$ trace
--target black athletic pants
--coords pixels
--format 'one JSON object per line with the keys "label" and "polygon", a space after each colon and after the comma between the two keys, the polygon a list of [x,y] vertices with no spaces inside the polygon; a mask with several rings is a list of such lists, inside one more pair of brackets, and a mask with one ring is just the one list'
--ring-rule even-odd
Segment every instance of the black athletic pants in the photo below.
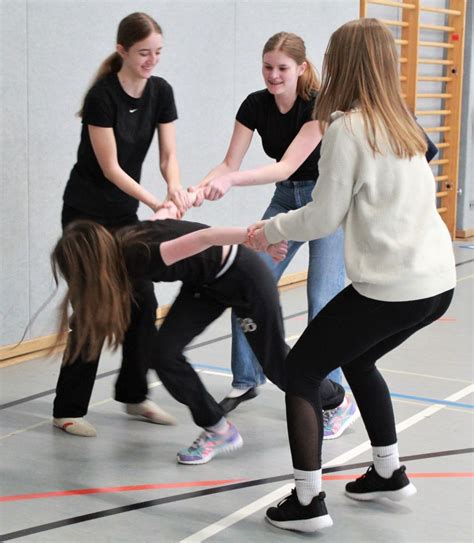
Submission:
{"label": "black athletic pants", "polygon": [[[196,372],[183,355],[184,348],[228,308],[234,309],[250,344],[267,377],[282,390],[287,390],[287,372],[285,361],[289,348],[285,343],[283,322],[276,283],[269,269],[255,253],[240,245],[235,261],[226,273],[212,283],[202,286],[183,285],[165,320],[156,335],[151,360],[151,367],[155,369],[164,386],[177,401],[189,407],[194,422],[200,427],[208,427],[217,423],[224,414],[221,407],[207,391]],[[333,381],[324,380],[320,390],[322,404],[327,410],[337,407],[344,399],[344,389]]]}
{"label": "black athletic pants", "polygon": [[[126,333],[122,349],[122,363],[115,387],[115,400],[126,403],[140,403],[146,399],[148,388],[146,376],[150,358],[150,345],[156,331],[155,323],[156,319],[157,302],[155,297],[153,282],[141,280],[134,283],[134,295],[136,303],[132,304],[131,323]],[[56,388],[56,396],[54,402],[53,416],[57,418],[84,416],[87,412],[97,372],[99,360],[86,361],[80,357],[71,363],[62,366]],[[64,205],[62,215],[62,227],[77,219],[89,219],[101,224],[111,230],[138,222],[136,214],[115,218],[103,218],[91,216]],[[74,341],[74,328],[69,335],[68,341]]]}
{"label": "black athletic pants", "polygon": [[311,322],[291,351],[287,359],[288,377],[288,387],[286,398],[288,431],[294,467],[303,470],[313,470],[321,468],[321,451],[323,435],[322,407],[314,391],[329,372],[340,365],[356,400],[372,446],[384,446],[394,444],[397,440],[393,410],[389,390],[382,376],[376,367],[377,360],[401,344],[413,334],[441,317],[449,307],[453,294],[453,289],[430,298],[401,302],[387,302],[364,297],[350,285],[332,299]]}

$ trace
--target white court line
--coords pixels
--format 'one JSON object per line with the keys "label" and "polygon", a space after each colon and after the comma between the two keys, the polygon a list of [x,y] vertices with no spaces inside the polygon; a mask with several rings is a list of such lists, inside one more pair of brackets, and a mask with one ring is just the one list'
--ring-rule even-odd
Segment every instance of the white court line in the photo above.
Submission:
{"label": "white court line", "polygon": [[[203,529],[180,541],[180,543],[199,543],[220,532],[262,509],[273,502],[285,496],[294,485],[292,483],[285,485],[240,509]],[[417,414],[396,425],[396,429],[398,434],[416,424],[431,416],[435,413],[445,408],[443,404],[436,404],[421,411]],[[354,448],[340,455],[322,466],[326,467],[343,464],[371,448],[370,441],[366,441]],[[444,401],[456,401],[474,392],[474,383],[463,389],[447,397]]]}

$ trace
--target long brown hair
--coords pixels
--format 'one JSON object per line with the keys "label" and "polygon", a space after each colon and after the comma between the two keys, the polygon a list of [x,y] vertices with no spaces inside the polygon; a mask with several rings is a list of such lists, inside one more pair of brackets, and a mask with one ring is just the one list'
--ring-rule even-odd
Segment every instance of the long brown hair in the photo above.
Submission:
{"label": "long brown hair", "polygon": [[[161,27],[152,17],[145,13],[141,12],[136,12],[127,16],[120,21],[117,33],[116,43],[122,45],[126,51],[136,43],[145,39],[153,33],[163,34]],[[118,52],[114,52],[103,61],[95,75],[89,89],[110,73],[118,73],[122,66],[122,59]],[[83,104],[77,115],[82,118],[83,110]]]}
{"label": "long brown hair", "polygon": [[[59,309],[59,332],[63,333],[70,325],[74,330],[74,341],[69,340],[64,359],[64,364],[73,361],[81,354],[85,360],[93,360],[99,355],[104,342],[114,349],[121,344],[130,321],[132,297],[132,288],[120,244],[112,234],[102,226],[90,221],[81,220],[73,222],[65,228],[63,235],[57,243],[51,255],[51,262],[54,279],[57,285],[61,275],[67,283],[67,291]],[[74,309],[71,323],[69,315],[69,304]]]}
{"label": "long brown hair", "polygon": [[281,51],[290,58],[294,60],[298,66],[306,62],[307,66],[302,75],[298,78],[297,89],[297,93],[302,99],[307,100],[311,99],[319,89],[320,83],[315,67],[307,57],[305,44],[303,39],[299,36],[295,34],[287,32],[279,32],[268,39],[263,48],[262,57],[268,52]]}
{"label": "long brown hair", "polygon": [[327,48],[323,66],[322,86],[315,106],[314,117],[321,122],[323,131],[329,122],[331,113],[337,110],[347,112],[355,107],[362,112],[367,140],[373,152],[381,152],[377,142],[378,135],[385,134],[394,153],[399,157],[409,157],[426,152],[427,146],[425,136],[409,111],[401,93],[398,69],[398,57],[394,39],[389,29],[377,19],[363,18],[346,23],[332,34]]}

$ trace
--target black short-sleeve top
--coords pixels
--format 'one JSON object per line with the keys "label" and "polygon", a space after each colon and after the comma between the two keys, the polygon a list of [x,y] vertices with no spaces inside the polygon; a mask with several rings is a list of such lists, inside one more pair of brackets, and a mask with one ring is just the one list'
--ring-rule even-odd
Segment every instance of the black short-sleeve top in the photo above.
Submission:
{"label": "black short-sleeve top", "polygon": [[[139,235],[136,242],[123,244],[123,251],[129,275],[133,278],[146,279],[156,282],[170,282],[179,281],[194,285],[202,285],[212,282],[221,268],[223,250],[222,246],[213,246],[197,254],[177,262],[169,266],[164,263],[160,251],[161,243],[207,227],[207,225],[186,221],[167,219],[166,220],[142,221],[132,228],[139,230]],[[119,240],[122,234],[128,227],[117,232]]]}
{"label": "black short-sleeve top", "polygon": [[[236,116],[236,120],[251,130],[257,130],[261,138],[264,151],[270,157],[280,161],[285,152],[304,124],[312,119],[312,114],[314,107],[316,95],[307,101],[298,96],[293,106],[287,113],[283,114],[278,110],[274,97],[268,90],[264,89],[250,94],[241,105]],[[315,148],[304,162],[288,179],[295,181],[310,180],[316,180],[319,174],[317,165],[320,157],[320,143]]]}
{"label": "black short-sleeve top", "polygon": [[178,118],[172,88],[163,78],[154,76],[150,77],[140,98],[131,97],[123,90],[116,73],[108,75],[94,85],[88,92],[84,101],[81,137],[77,157],[77,161],[72,170],[64,194],[64,203],[82,212],[102,217],[118,217],[135,213],[138,207],[138,201],[121,190],[104,176],[96,158],[89,138],[88,125],[113,128],[117,147],[118,161],[123,170],[136,181],[140,181],[142,166],[156,128],[159,124],[172,122]]}

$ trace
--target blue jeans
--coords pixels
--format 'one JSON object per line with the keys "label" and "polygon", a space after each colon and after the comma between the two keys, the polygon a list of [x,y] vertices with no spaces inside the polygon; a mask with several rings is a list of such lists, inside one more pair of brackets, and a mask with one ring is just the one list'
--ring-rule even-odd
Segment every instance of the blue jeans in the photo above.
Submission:
{"label": "blue jeans", "polygon": [[[345,274],[343,241],[343,232],[340,228],[336,233],[321,239],[309,241],[309,259],[307,285],[308,315],[309,323],[327,303],[344,288]],[[234,314],[232,314],[232,357],[231,364],[233,376],[232,387],[237,388],[246,388],[258,386],[265,383],[265,376],[248,343]],[[315,181],[284,181],[278,183],[269,206],[262,219],[268,219],[278,214],[301,208],[312,200],[311,195],[315,185]],[[276,281],[278,281],[298,250],[304,242],[289,241],[287,258],[277,264],[267,253],[258,253],[271,269]],[[338,368],[329,373],[328,378],[340,384],[342,380],[342,369]]]}

